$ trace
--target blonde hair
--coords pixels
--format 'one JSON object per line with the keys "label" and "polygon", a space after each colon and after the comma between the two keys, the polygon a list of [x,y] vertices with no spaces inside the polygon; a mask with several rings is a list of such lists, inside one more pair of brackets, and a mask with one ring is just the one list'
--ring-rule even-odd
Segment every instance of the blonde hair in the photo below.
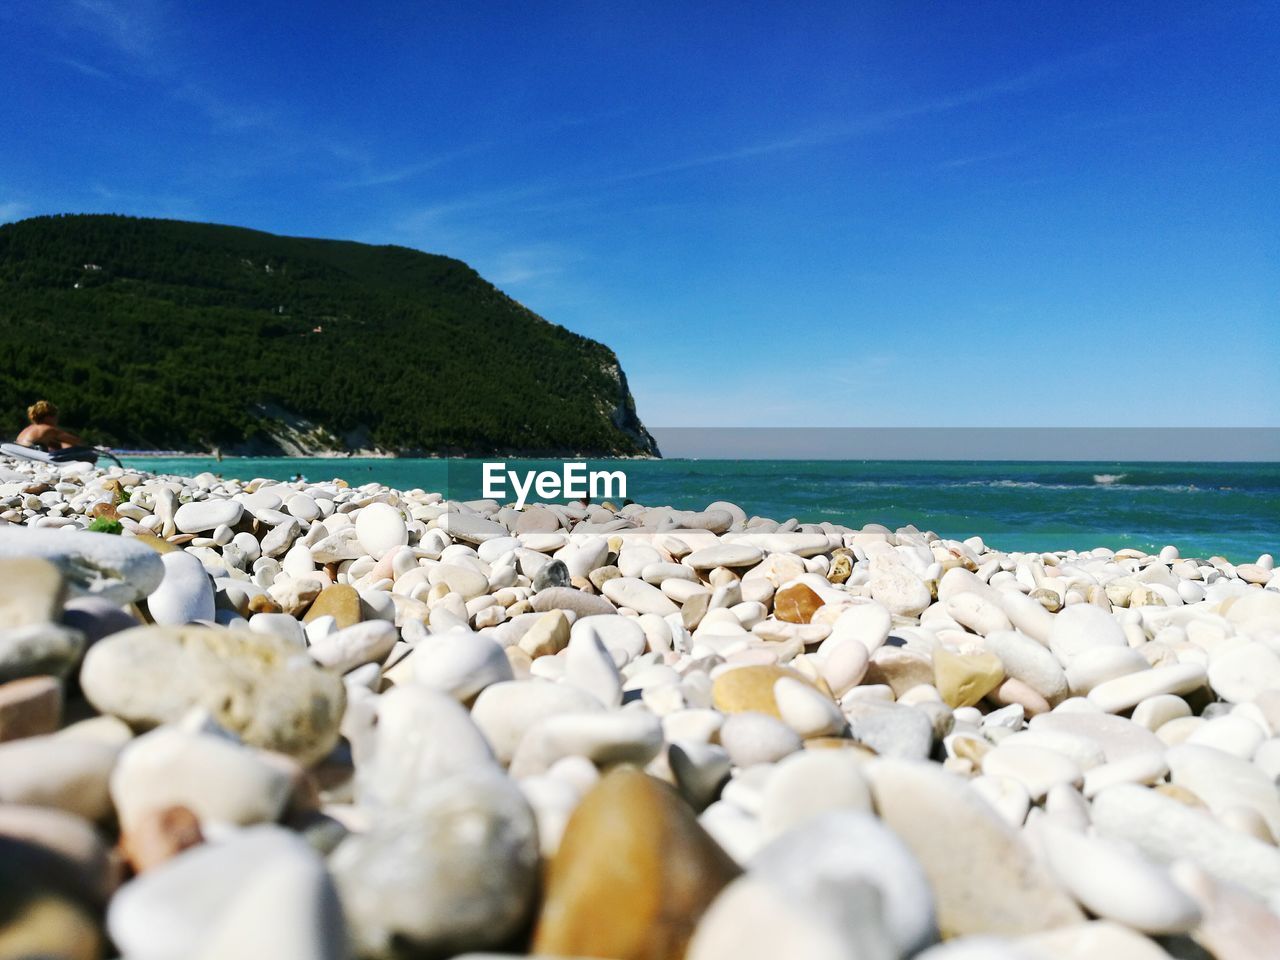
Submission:
{"label": "blonde hair", "polygon": [[39,400],[27,408],[27,414],[29,419],[32,424],[37,424],[50,417],[55,417],[59,414],[56,406],[47,400]]}

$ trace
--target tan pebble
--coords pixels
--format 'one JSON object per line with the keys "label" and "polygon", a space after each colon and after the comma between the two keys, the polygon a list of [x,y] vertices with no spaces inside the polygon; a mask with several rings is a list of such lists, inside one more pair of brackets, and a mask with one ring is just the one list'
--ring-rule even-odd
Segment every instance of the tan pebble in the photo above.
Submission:
{"label": "tan pebble", "polygon": [[[621,570],[613,564],[596,568],[589,573],[587,586],[588,590],[593,593],[603,588],[604,583],[621,576]],[[571,582],[578,580],[582,578],[571,578]]]}
{"label": "tan pebble", "polygon": [[567,647],[570,635],[570,623],[562,610],[553,610],[541,616],[522,637],[517,646],[532,659],[556,654]]}
{"label": "tan pebble", "polygon": [[308,623],[322,616],[333,616],[336,622],[335,629],[343,629],[361,622],[362,618],[360,595],[356,589],[346,584],[332,584],[323,588],[311,605],[303,619]]}
{"label": "tan pebble", "polygon": [[975,705],[1002,683],[1005,677],[1003,665],[998,656],[988,653],[956,654],[939,645],[932,653],[934,682],[945,703],[954,708]]}
{"label": "tan pebble", "polygon": [[784,677],[791,677],[811,686],[816,685],[797,671],[784,667],[769,665],[750,665],[727,670],[717,676],[712,685],[712,699],[714,707],[724,713],[751,711],[766,713],[776,718],[780,717],[773,690],[776,681]]}
{"label": "tan pebble", "polygon": [[844,584],[852,574],[852,559],[846,554],[839,554],[833,557],[832,563],[826,574],[827,580],[834,584]]}

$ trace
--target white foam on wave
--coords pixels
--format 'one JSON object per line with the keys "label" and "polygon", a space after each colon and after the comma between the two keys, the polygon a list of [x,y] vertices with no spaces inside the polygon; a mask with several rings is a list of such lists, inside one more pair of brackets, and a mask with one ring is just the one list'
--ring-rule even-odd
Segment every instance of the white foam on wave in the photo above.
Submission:
{"label": "white foam on wave", "polygon": [[1098,474],[1093,476],[1094,483],[1098,485],[1107,486],[1116,484],[1126,476],[1126,474]]}

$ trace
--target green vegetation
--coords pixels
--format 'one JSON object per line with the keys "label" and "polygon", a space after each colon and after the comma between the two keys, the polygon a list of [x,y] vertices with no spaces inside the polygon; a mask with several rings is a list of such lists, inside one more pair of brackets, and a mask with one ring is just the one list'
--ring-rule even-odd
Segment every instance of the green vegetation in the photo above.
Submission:
{"label": "green vegetation", "polygon": [[123,531],[123,526],[120,521],[106,517],[98,517],[92,521],[88,528],[89,532],[97,532],[115,535],[120,535]]}
{"label": "green vegetation", "polygon": [[498,290],[461,261],[399,247],[286,237],[227,226],[123,217],[70,215],[36,218],[0,227],[0,348],[5,356],[0,402],[9,430],[16,433],[28,403],[46,397],[62,408],[62,423],[92,441],[124,447],[267,454],[280,452],[281,421],[296,418],[294,434],[313,447],[374,447],[404,453],[624,454],[657,453],[638,418],[618,362],[610,348],[545,321]]}

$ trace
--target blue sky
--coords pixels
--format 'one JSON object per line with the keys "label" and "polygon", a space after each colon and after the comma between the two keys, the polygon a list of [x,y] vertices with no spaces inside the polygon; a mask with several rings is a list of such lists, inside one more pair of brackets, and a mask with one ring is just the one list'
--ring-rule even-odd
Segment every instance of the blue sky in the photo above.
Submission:
{"label": "blue sky", "polygon": [[627,370],[642,418],[653,426],[1280,425],[1280,13],[1274,4],[887,3],[757,4],[170,3],[159,0],[4,0],[0,11],[0,222],[50,212],[116,212],[233,223],[283,233],[397,243],[459,257],[542,316],[612,345]]}

